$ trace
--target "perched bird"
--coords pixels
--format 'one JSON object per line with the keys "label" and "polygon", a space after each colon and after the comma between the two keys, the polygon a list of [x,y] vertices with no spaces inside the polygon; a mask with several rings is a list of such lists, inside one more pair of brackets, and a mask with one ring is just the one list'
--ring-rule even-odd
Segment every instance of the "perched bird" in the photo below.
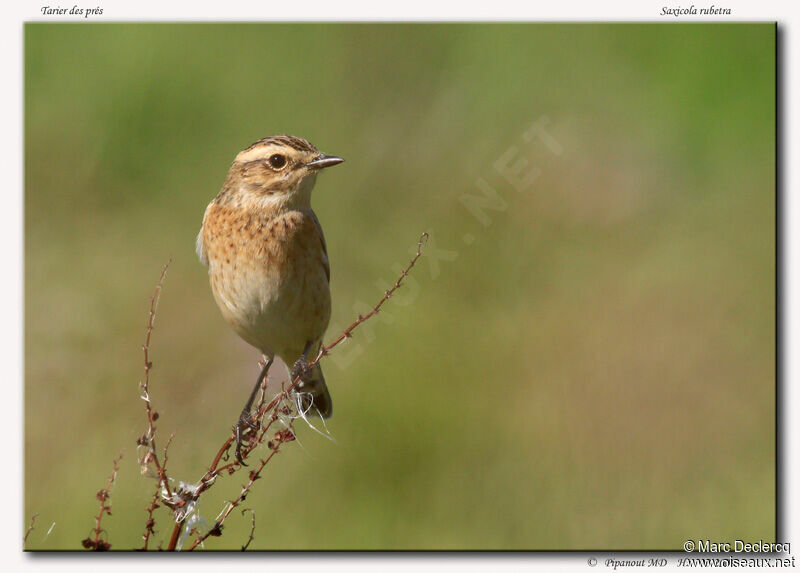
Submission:
{"label": "perched bird", "polygon": [[292,378],[301,375],[301,381],[295,388],[296,403],[303,413],[328,418],[332,413],[332,402],[319,363],[306,372],[306,360],[318,352],[331,315],[330,272],[326,244],[320,222],[311,207],[311,193],[320,170],[344,162],[342,158],[321,153],[305,139],[287,135],[278,135],[259,140],[239,153],[230,168],[222,189],[207,207],[196,245],[199,258],[208,268],[212,292],[224,318],[240,337],[263,353],[265,365],[237,423],[236,455],[241,463],[241,440],[248,427],[253,427],[250,412],[254,398],[275,357],[279,356],[287,365],[292,364]]}

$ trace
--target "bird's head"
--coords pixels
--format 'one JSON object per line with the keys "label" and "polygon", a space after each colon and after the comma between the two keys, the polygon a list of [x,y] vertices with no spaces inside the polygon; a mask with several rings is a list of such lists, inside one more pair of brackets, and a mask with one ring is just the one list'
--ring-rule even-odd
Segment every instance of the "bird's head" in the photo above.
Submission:
{"label": "bird's head", "polygon": [[295,207],[302,207],[310,205],[310,195],[319,170],[344,162],[342,158],[323,154],[309,142],[297,137],[286,135],[276,135],[259,140],[238,154],[231,167],[226,185],[245,195],[248,200],[253,200],[264,205],[283,205]]}

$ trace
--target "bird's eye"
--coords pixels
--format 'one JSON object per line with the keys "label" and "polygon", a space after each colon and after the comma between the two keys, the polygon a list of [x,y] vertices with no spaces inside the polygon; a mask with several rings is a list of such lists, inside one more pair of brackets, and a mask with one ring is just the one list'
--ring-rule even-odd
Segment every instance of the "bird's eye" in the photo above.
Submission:
{"label": "bird's eye", "polygon": [[287,160],[285,156],[281,154],[273,154],[268,160],[271,167],[275,169],[281,169],[287,164]]}

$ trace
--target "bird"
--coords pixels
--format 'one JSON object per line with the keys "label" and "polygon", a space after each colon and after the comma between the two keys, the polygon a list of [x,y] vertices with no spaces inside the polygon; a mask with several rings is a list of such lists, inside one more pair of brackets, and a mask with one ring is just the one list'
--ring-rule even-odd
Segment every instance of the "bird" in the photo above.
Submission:
{"label": "bird", "polygon": [[304,138],[282,134],[260,139],[237,154],[219,193],[207,206],[196,242],[196,251],[201,262],[207,266],[212,293],[224,319],[242,339],[262,353],[264,366],[236,424],[236,458],[242,465],[242,440],[249,428],[255,428],[250,412],[255,397],[275,358],[280,357],[286,365],[292,364],[292,379],[301,378],[293,389],[294,402],[301,413],[328,419],[332,414],[332,401],[319,362],[308,368],[307,361],[319,352],[331,316],[330,265],[321,223],[311,207],[311,194],[320,171],[343,162],[341,157],[322,153]]}

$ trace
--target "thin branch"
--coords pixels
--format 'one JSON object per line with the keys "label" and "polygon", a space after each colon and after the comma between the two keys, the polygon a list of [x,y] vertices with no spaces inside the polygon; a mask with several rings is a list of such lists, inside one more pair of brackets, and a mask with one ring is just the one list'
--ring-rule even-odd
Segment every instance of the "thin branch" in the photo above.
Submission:
{"label": "thin branch", "polygon": [[32,531],[34,530],[36,518],[37,518],[39,514],[38,513],[34,513],[31,518],[31,521],[29,526],[27,529],[23,539],[23,545],[26,543],[29,536]]}
{"label": "thin branch", "polygon": [[[148,518],[145,524],[145,531],[142,537],[144,542],[142,547],[137,550],[141,551],[147,551],[150,538],[153,534],[155,530],[155,524],[154,511],[160,507],[159,502],[161,498],[161,482],[156,484],[155,491],[151,503],[147,509]],[[170,437],[164,448],[162,468],[166,476],[166,468],[168,457],[167,458],[168,449],[174,437],[174,432]]]}
{"label": "thin branch", "polygon": [[359,315],[358,319],[348,327],[329,345],[321,348],[316,358],[307,365],[307,370],[317,363],[321,357],[327,355],[332,349],[351,336],[352,331],[361,324],[379,312],[384,303],[389,300],[396,290],[401,287],[404,279],[415,265],[422,253],[422,248],[429,236],[427,232],[423,232],[419,239],[416,253],[407,266],[401,273],[394,285],[386,291],[384,295],[373,309],[365,315]]}
{"label": "thin branch", "polygon": [[95,519],[95,526],[93,530],[94,537],[88,537],[82,541],[83,548],[99,551],[107,551],[112,545],[105,540],[100,539],[100,535],[105,531],[101,526],[101,522],[104,514],[111,515],[111,505],[105,503],[110,497],[110,491],[115,481],[119,468],[119,462],[123,456],[121,452],[113,462],[113,470],[108,480],[106,487],[98,492],[96,496],[100,503],[101,507]]}
{"label": "thin branch", "polygon": [[168,499],[172,497],[167,477],[163,466],[159,461],[156,449],[155,437],[156,429],[154,424],[159,414],[152,409],[149,393],[150,372],[153,366],[149,356],[150,341],[155,319],[157,306],[167,270],[172,261],[171,257],[162,269],[156,288],[151,300],[143,350],[144,362],[144,380],[140,385],[142,392],[142,398],[145,403],[147,419],[147,430],[137,443],[148,448],[147,452],[140,461],[141,465],[145,469],[151,461],[155,466],[159,481]]}
{"label": "thin branch", "polygon": [[183,520],[178,520],[175,525],[171,536],[169,544],[166,551],[174,551],[177,545],[181,529],[183,524]]}
{"label": "thin branch", "polygon": [[251,508],[246,508],[242,510],[243,516],[248,510],[251,514],[251,527],[249,537],[246,543],[242,546],[241,551],[246,551],[250,544],[254,540],[255,524],[255,511]]}
{"label": "thin branch", "polygon": [[275,444],[270,454],[264,459],[260,460],[259,466],[250,472],[248,483],[243,486],[237,498],[229,503],[226,509],[221,516],[217,520],[212,528],[204,534],[198,536],[188,550],[193,550],[210,536],[217,536],[221,535],[223,524],[227,518],[238,505],[246,499],[246,497],[256,480],[260,479],[260,474],[269,462],[278,452],[281,443],[295,440],[294,433],[287,429],[275,434]]}
{"label": "thin branch", "polygon": [[161,484],[157,483],[153,497],[149,506],[146,510],[148,514],[148,518],[145,524],[145,531],[142,536],[143,540],[143,546],[138,551],[147,551],[150,538],[154,533],[155,529],[154,511],[160,507],[159,503],[161,490]]}

